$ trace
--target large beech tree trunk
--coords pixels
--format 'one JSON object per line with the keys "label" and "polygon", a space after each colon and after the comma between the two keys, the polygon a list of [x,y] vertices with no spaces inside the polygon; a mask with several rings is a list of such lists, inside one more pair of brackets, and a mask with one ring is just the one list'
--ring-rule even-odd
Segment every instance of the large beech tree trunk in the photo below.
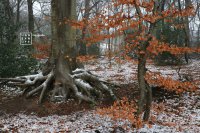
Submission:
{"label": "large beech tree trunk", "polygon": [[56,1],[58,0],[52,0],[52,4],[51,2],[52,8],[52,48],[50,58],[54,60],[55,59],[57,58],[60,53],[64,58],[68,58],[70,64],[70,68],[75,69],[76,67],[76,53],[77,55],[76,46],[76,30],[70,26],[70,22],[68,21],[72,21],[76,19],[76,2],[75,2],[72,0],[62,0]]}
{"label": "large beech tree trunk", "polygon": [[[48,73],[54,69],[55,77],[54,90],[53,95],[56,95],[56,93],[61,93],[57,91],[63,90],[62,91],[62,93],[66,93],[65,98],[67,96],[67,92],[66,88],[68,83],[68,86],[73,84],[73,81],[69,74],[72,74],[72,70],[76,70],[74,69],[77,68],[76,63],[76,34],[76,30],[70,26],[70,21],[72,21],[76,19],[76,2],[73,0],[53,0],[51,1],[52,13],[52,48],[51,52],[50,59],[49,58],[50,65],[48,65],[49,69],[44,68],[43,74]],[[60,89],[61,86],[66,89]],[[46,72],[46,70],[49,70],[49,72]]]}
{"label": "large beech tree trunk", "polygon": [[55,57],[57,57],[61,49],[65,55],[66,56],[72,57],[76,57],[76,30],[73,28],[72,27],[68,21],[76,20],[76,2],[75,2],[72,0],[62,0],[56,1],[58,0],[52,0],[52,4],[51,2],[52,8],[52,49],[52,55]]}
{"label": "large beech tree trunk", "polygon": [[[43,72],[43,75],[49,74],[53,73],[54,77],[50,80],[53,80],[52,101],[56,95],[62,95],[63,99],[67,99],[70,93],[73,93],[79,100],[83,100],[89,102],[93,102],[94,104],[94,100],[91,96],[91,92],[98,96],[101,95],[99,91],[94,89],[103,89],[109,92],[112,97],[115,98],[112,90],[108,88],[105,84],[101,83],[99,79],[87,72],[83,70],[73,71],[80,66],[76,61],[77,52],[76,41],[76,30],[70,24],[71,21],[75,21],[76,17],[76,1],[72,0],[52,0],[51,4],[52,6],[52,48],[50,58]],[[41,93],[41,99],[43,96]]]}

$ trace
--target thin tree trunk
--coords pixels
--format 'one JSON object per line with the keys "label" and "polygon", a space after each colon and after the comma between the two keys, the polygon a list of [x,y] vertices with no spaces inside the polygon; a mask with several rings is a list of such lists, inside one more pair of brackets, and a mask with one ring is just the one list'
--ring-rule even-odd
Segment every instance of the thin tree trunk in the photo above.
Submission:
{"label": "thin tree trunk", "polygon": [[[111,58],[112,54],[112,50],[111,43],[111,38],[108,38],[108,52],[109,64],[110,68],[112,65],[111,60],[112,56]],[[107,15],[109,21],[110,10],[109,7],[110,9],[109,4],[109,0],[108,0],[107,7],[108,5],[107,9],[108,7],[108,17]],[[107,33],[109,36],[110,32],[110,28],[107,29]]]}
{"label": "thin tree trunk", "polygon": [[[138,114],[141,114],[144,110],[144,114],[143,119],[144,121],[148,121],[150,114],[151,105],[152,101],[152,92],[151,88],[147,82],[145,78],[146,73],[147,69],[146,67],[147,53],[146,55],[147,51],[146,50],[149,44],[149,41],[153,38],[149,37],[147,41],[142,44],[141,45],[141,50],[138,52],[142,54],[139,54],[138,61],[138,79],[140,95],[140,99],[138,105]],[[149,30],[148,34],[153,34],[154,30],[155,24],[151,24]]]}
{"label": "thin tree trunk", "polygon": [[[197,35],[198,33],[197,38],[197,47],[200,47],[200,24],[198,27]],[[197,16],[200,21],[200,8],[199,9],[198,7]]]}
{"label": "thin tree trunk", "polygon": [[[185,29],[184,27],[186,37],[185,40],[185,47],[190,47],[191,46],[190,41],[191,43],[190,34],[189,19],[187,16],[185,19]],[[185,0],[185,4],[186,8],[190,8],[188,7],[192,5],[192,4],[191,0]],[[185,53],[185,59],[188,65],[189,61],[189,57],[188,53]]]}
{"label": "thin tree trunk", "polygon": [[83,17],[85,21],[85,26],[83,27],[81,40],[81,44],[78,45],[80,45],[79,48],[80,46],[79,55],[86,55],[87,53],[87,49],[86,44],[84,40],[87,33],[87,22],[89,18],[90,14],[90,0],[85,0],[85,11]]}
{"label": "thin tree trunk", "polygon": [[[147,71],[146,67],[147,53],[147,48],[149,45],[149,41],[153,38],[149,37],[144,43],[140,44],[140,50],[138,52],[140,53],[138,59],[138,80],[140,95],[140,99],[138,103],[138,112],[139,116],[144,110],[144,114],[143,119],[144,121],[148,121],[150,114],[151,105],[152,99],[152,91],[150,87],[145,78],[146,72]],[[147,35],[153,35],[153,34],[155,30],[155,24],[151,23]],[[141,17],[142,15],[142,13],[140,9],[136,3],[134,4],[137,6],[135,6],[137,14]],[[143,31],[141,29],[141,25],[139,25],[139,31]]]}
{"label": "thin tree trunk", "polygon": [[[100,42],[95,43],[97,44],[92,44],[91,46],[87,47],[87,54],[90,55],[95,55],[99,56],[100,52]],[[92,1],[92,6],[90,6],[90,10],[92,10],[94,7],[95,12],[94,13],[96,16],[99,12],[99,10],[101,6],[100,5],[102,4],[98,4],[102,1],[99,0],[97,1]]]}
{"label": "thin tree trunk", "polygon": [[17,0],[17,5],[16,18],[16,24],[19,23],[20,17],[20,6],[21,0]]}
{"label": "thin tree trunk", "polygon": [[13,11],[10,5],[10,4],[9,0],[5,0],[4,4],[6,13],[7,14],[9,19],[10,19],[10,21],[14,22],[13,17]]}
{"label": "thin tree trunk", "polygon": [[33,34],[34,30],[34,21],[33,8],[33,1],[31,0],[27,0],[28,8],[28,28],[29,32],[32,32]]}
{"label": "thin tree trunk", "polygon": [[200,24],[198,27],[197,35],[198,33],[197,38],[197,47],[200,47]]}

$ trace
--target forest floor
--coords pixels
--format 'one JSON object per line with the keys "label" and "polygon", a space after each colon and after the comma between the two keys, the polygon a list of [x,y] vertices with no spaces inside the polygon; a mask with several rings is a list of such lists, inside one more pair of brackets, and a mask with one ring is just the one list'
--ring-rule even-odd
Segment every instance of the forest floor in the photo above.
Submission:
{"label": "forest floor", "polygon": [[[46,100],[43,105],[38,105],[37,102],[38,97],[36,96],[30,99],[26,99],[21,96],[21,92],[18,88],[2,87],[0,89],[0,132],[18,132],[22,133],[35,132],[61,132],[84,133],[118,133],[122,132],[127,133],[137,132],[154,133],[167,133],[171,132],[184,133],[200,133],[200,89],[195,93],[185,93],[179,96],[177,95],[167,93],[163,90],[159,91],[155,87],[153,101],[150,122],[151,120],[151,125],[145,125],[139,129],[132,128],[132,124],[127,120],[113,120],[107,116],[101,116],[96,113],[96,108],[108,107],[113,104],[107,95],[105,95],[103,101],[99,101],[97,106],[93,106],[87,103],[83,103],[79,105],[77,101],[70,99],[64,103],[51,103]],[[114,61],[110,65],[107,59],[103,58],[98,59],[89,63],[85,63],[86,69],[90,70],[92,73],[97,75],[102,79],[120,84],[120,87],[115,89],[114,91],[117,97],[126,97],[130,100],[134,100],[137,95],[137,61],[129,62],[123,61],[119,64]],[[191,60],[190,65],[181,65],[180,75],[186,75],[196,83],[200,87],[200,60]],[[179,66],[155,66],[150,60],[148,63],[148,70],[155,72],[159,72],[165,76],[171,76],[175,79],[179,78],[177,71]]]}

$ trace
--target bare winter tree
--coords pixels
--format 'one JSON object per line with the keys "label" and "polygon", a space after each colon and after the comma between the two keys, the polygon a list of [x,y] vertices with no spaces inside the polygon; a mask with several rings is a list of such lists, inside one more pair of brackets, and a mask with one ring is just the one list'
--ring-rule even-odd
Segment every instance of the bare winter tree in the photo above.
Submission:
{"label": "bare winter tree", "polygon": [[20,15],[20,4],[22,0],[17,0],[17,5],[16,18],[16,23],[19,23]]}
{"label": "bare winter tree", "polygon": [[[182,29],[184,29],[185,37],[185,46],[188,47],[190,46],[191,39],[190,38],[190,33],[189,22],[189,18],[187,17],[183,18],[181,18],[181,22],[182,20],[184,24],[184,28]],[[185,8],[189,8],[192,4],[191,0],[185,0]],[[180,0],[178,0],[179,10],[181,11],[182,10],[182,6],[180,5],[183,5]],[[185,53],[185,60],[188,64],[188,55],[189,54]]]}
{"label": "bare winter tree", "polygon": [[[90,12],[89,14],[90,10],[89,7],[90,9],[90,0],[85,0],[85,11],[83,17],[85,20],[86,23],[89,18],[90,14]],[[79,54],[82,55],[86,55],[87,54],[86,45],[83,41],[81,41],[82,43],[80,45],[80,49]],[[86,33],[86,31],[87,27],[85,26],[82,31],[82,35],[81,40],[84,40]]]}

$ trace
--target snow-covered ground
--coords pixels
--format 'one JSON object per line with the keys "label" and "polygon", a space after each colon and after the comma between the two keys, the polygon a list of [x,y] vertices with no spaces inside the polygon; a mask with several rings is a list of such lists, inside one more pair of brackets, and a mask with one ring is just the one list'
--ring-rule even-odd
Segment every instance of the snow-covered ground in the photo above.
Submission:
{"label": "snow-covered ground", "polygon": [[[107,80],[120,83],[121,84],[127,84],[135,82],[138,82],[136,81],[137,71],[137,65],[136,61],[130,62],[124,61],[122,60],[120,64],[115,62],[115,60],[112,60],[111,63],[111,67],[109,67],[110,64],[108,59],[101,58],[94,62],[98,64],[97,65],[85,64],[86,67],[85,68],[89,70],[93,73],[101,77],[105,80]],[[156,66],[151,63],[147,63],[147,69],[152,72],[159,72],[164,76],[172,76],[173,79],[179,79],[178,71],[179,66]],[[188,65],[182,65],[179,73],[182,75],[187,74],[187,75],[192,77],[194,81],[196,80],[200,80],[200,60],[191,60],[191,63]]]}
{"label": "snow-covered ground", "polygon": [[56,115],[45,117],[38,117],[34,115],[28,115],[20,114],[14,115],[9,116],[8,114],[0,116],[0,131],[6,131],[11,132],[11,131],[23,133],[40,132],[52,132],[50,133],[59,132],[86,133],[97,133],[98,131],[101,133],[109,133],[113,131],[117,127],[123,127],[125,132],[130,133],[134,132],[159,133],[200,133],[200,100],[198,96],[190,96],[189,94],[185,94],[179,101],[178,99],[166,100],[165,102],[157,104],[158,103],[153,103],[152,116],[152,121],[153,123],[151,128],[145,124],[141,129],[135,130],[137,129],[131,129],[131,123],[125,120],[112,121],[109,117],[104,116],[100,116],[93,111],[81,112],[77,112],[71,115],[58,116]]}
{"label": "snow-covered ground", "polygon": [[[121,133],[119,132],[132,133],[136,132],[147,133],[200,133],[200,96],[197,94],[192,94],[186,93],[179,98],[167,99],[164,101],[159,103],[154,101],[153,103],[150,120],[152,124],[151,126],[145,125],[140,129],[136,130],[136,129],[131,128],[131,123],[126,120],[121,120],[115,121],[110,118],[106,116],[101,116],[95,113],[95,110],[88,111],[76,112],[70,115],[61,115],[63,116],[54,115],[46,117],[39,117],[33,114],[32,115],[18,114],[14,115],[6,114],[0,111],[0,131],[11,132],[29,133],[36,132],[52,132],[50,133],[59,132],[86,133],[108,133],[112,132]],[[88,69],[92,70],[93,73],[99,75],[105,79],[111,81],[125,84],[133,82],[136,82],[136,71],[137,65],[134,63],[122,63],[120,66],[113,63],[113,65],[110,69],[108,66],[107,60],[99,60],[98,63],[101,64],[97,67],[90,64],[86,65]],[[160,72],[164,75],[172,75],[176,79],[178,78],[178,74],[176,72],[176,68],[168,67],[157,67],[156,69],[154,65],[148,65],[148,70],[156,72]],[[199,74],[200,66],[200,61],[193,61],[193,63],[184,67],[181,71],[182,73],[186,73],[186,68],[191,70],[190,74],[192,75],[194,80],[200,80]],[[122,129],[118,127],[124,127]],[[6,93],[8,91],[3,91]]]}

